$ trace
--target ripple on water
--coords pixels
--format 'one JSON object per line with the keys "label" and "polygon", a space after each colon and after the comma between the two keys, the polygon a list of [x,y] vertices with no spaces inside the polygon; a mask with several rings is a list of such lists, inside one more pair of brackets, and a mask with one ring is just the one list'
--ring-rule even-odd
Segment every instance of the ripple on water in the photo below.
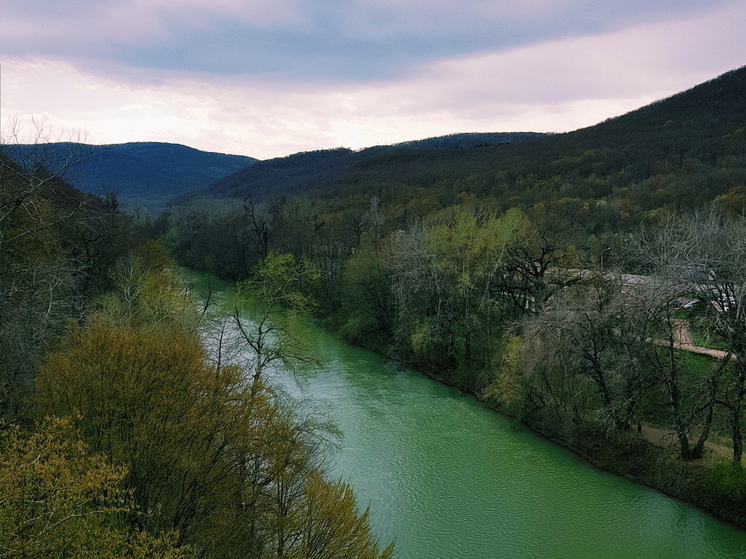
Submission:
{"label": "ripple on water", "polygon": [[341,344],[322,331],[310,327],[309,334],[327,360],[323,369],[296,386],[290,375],[280,372],[279,380],[296,396],[308,395],[344,433],[340,450],[332,457],[332,473],[352,483],[361,507],[370,506],[372,526],[382,541],[397,539],[397,556],[403,559],[581,559],[585,558],[622,559],[725,559],[746,557],[746,533],[658,493],[590,467],[572,453],[525,430],[514,431],[508,421],[454,390],[411,372],[396,372],[382,357]]}

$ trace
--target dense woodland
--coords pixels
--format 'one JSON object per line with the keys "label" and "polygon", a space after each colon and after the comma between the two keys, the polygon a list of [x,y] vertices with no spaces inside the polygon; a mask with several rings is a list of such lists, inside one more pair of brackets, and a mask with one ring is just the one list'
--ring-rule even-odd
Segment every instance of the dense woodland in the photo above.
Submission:
{"label": "dense woodland", "polygon": [[[299,412],[264,381],[264,368],[279,359],[287,366],[301,365],[306,357],[287,335],[276,306],[302,314],[306,306],[299,288],[316,275],[289,257],[266,258],[253,281],[244,282],[221,308],[198,303],[181,281],[176,264],[162,245],[143,236],[143,226],[118,211],[115,197],[103,200],[77,191],[43,168],[25,168],[0,156],[0,557],[182,558],[201,557],[390,558],[394,547],[380,551],[369,530],[367,513],[359,511],[349,485],[325,477],[323,455],[336,436],[333,428]],[[246,300],[260,299],[268,313],[257,325],[245,321],[240,311]],[[248,360],[234,358],[247,348],[257,349]]]}
{"label": "dense woodland", "polygon": [[[629,474],[670,493],[692,500],[738,522],[745,523],[746,476],[741,472],[746,389],[746,219],[746,70],[741,69],[635,112],[574,133],[524,138],[509,144],[455,149],[403,146],[350,153],[345,150],[303,154],[295,168],[292,158],[261,162],[172,207],[170,213],[149,224],[151,234],[171,249],[181,263],[237,281],[251,276],[257,264],[283,253],[318,269],[319,279],[308,287],[317,319],[348,341],[388,355],[400,363],[471,392],[524,423],[572,447],[607,468]],[[643,425],[670,433],[674,451],[662,452],[640,439]],[[681,344],[718,350],[712,355],[690,351]],[[286,178],[271,188],[273,171]]]}
{"label": "dense woodland", "polygon": [[[197,196],[184,197],[158,218],[136,219],[120,213],[115,196],[102,199],[77,192],[45,167],[26,168],[0,156],[0,410],[4,420],[0,444],[0,552],[16,556],[181,557],[390,557],[394,549],[380,550],[347,485],[323,477],[323,449],[335,437],[333,428],[299,412],[267,383],[263,371],[275,361],[298,368],[312,361],[292,333],[296,318],[311,316],[342,337],[474,394],[522,423],[565,443],[604,467],[625,473],[746,526],[746,475],[742,469],[746,357],[746,68],[640,110],[568,135],[523,135],[509,144],[443,148],[425,143],[351,152],[337,149],[255,164]],[[176,263],[236,282],[221,306],[193,299],[179,277]],[[640,438],[643,426],[670,432],[675,444],[663,451]],[[241,311],[247,301],[259,301],[263,310],[250,322]],[[709,348],[711,354],[692,352],[688,346]]]}

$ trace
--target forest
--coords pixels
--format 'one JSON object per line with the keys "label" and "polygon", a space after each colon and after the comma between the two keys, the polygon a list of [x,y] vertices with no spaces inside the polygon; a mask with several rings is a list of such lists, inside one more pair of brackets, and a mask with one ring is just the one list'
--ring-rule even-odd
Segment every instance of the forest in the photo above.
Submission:
{"label": "forest", "polygon": [[[420,145],[310,153],[265,166],[262,161],[197,195],[181,197],[161,216],[125,215],[114,194],[101,198],[79,192],[63,181],[65,168],[23,167],[0,153],[0,553],[14,556],[391,558],[394,545],[379,546],[348,485],[324,474],[324,454],[335,437],[334,427],[297,409],[265,380],[272,363],[299,369],[314,361],[293,335],[293,320],[310,317],[340,337],[474,395],[514,420],[570,447],[603,468],[627,475],[746,527],[746,475],[742,465],[746,369],[746,68],[618,118],[568,134],[526,136],[512,143],[445,148]],[[206,272],[235,284],[221,304],[193,296],[180,277],[180,267]],[[671,444],[662,449],[640,436],[650,428],[670,433]],[[263,312],[249,323],[241,312],[248,301],[260,301]],[[277,168],[289,179],[271,188]]]}
{"label": "forest", "polygon": [[[504,145],[451,149],[364,150],[330,177],[267,192],[261,163],[173,206],[168,213],[148,223],[149,234],[169,248],[181,264],[236,281],[251,277],[262,262],[288,254],[318,271],[318,280],[307,285],[315,319],[346,341],[385,354],[397,362],[472,393],[522,423],[574,449],[598,465],[629,476],[745,525],[746,474],[742,471],[746,343],[746,217],[746,70],[741,69],[619,118],[568,134],[535,137]],[[304,154],[303,169],[334,156],[336,162],[349,153]],[[651,428],[670,435],[664,450],[641,437]]]}
{"label": "forest", "polygon": [[[25,168],[0,155],[0,557],[190,558],[197,557],[391,558],[393,544],[381,550],[370,531],[367,512],[359,510],[350,486],[325,474],[324,455],[337,436],[334,428],[300,411],[264,381],[264,368],[278,359],[288,366],[302,365],[306,356],[283,336],[277,306],[303,313],[302,285],[315,274],[288,257],[266,258],[253,281],[244,282],[221,308],[201,302],[186,288],[176,263],[162,244],[146,237],[143,224],[120,212],[115,196],[102,199],[78,192],[45,168]],[[264,301],[268,314],[258,326],[244,322],[240,310],[247,299]],[[254,347],[253,359],[243,360],[228,357],[228,346],[234,352]]]}

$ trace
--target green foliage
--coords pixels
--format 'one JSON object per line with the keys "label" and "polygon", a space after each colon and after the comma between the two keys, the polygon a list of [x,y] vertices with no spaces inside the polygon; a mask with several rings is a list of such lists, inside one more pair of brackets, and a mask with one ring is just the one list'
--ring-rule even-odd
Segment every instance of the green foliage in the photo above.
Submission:
{"label": "green foliage", "polygon": [[[168,526],[179,527],[180,510],[191,500],[190,506],[198,506],[199,498],[190,487],[204,463],[189,461],[192,454],[202,449],[203,439],[214,426],[209,421],[215,417],[207,414],[212,400],[202,401],[200,394],[212,394],[220,386],[218,382],[237,382],[235,378],[217,377],[204,363],[204,354],[193,336],[177,331],[140,330],[97,319],[87,327],[72,327],[59,349],[48,357],[37,378],[35,397],[39,413],[61,416],[80,413],[77,423],[90,449],[107,454],[114,463],[127,468],[126,486],[134,490],[139,505],[146,511],[161,506]],[[194,438],[202,428],[206,433],[199,439]],[[206,479],[217,483],[208,470]],[[193,480],[183,487],[184,480]]]}
{"label": "green foliage", "polygon": [[520,210],[512,209],[498,217],[459,207],[452,212],[444,212],[430,225],[421,225],[398,235],[391,252],[392,291],[398,312],[398,351],[401,358],[410,359],[416,365],[440,373],[461,369],[464,386],[476,387],[483,382],[482,372],[490,368],[502,329],[514,303],[510,295],[513,284],[514,255],[525,248],[532,238],[532,226]]}
{"label": "green foliage", "polygon": [[735,501],[740,501],[746,497],[746,470],[736,465],[729,461],[720,461],[707,470],[706,480],[715,490],[717,494],[724,495]]}
{"label": "green foliage", "polygon": [[173,328],[187,330],[195,330],[199,318],[196,307],[188,291],[177,274],[172,262],[161,252],[160,245],[152,244],[143,258],[132,254],[117,260],[110,273],[113,289],[98,300],[97,314],[119,323],[137,327],[162,328]]}
{"label": "green foliage", "polygon": [[393,556],[394,544],[390,544],[383,552],[379,552],[370,532],[367,509],[362,515],[358,515],[354,495],[351,488],[341,481],[328,482],[318,475],[311,475],[305,487],[305,496],[306,520],[303,526],[304,537],[303,544],[294,557],[309,559],[389,559]]}
{"label": "green foliage", "polygon": [[145,532],[130,530],[124,522],[125,515],[134,513],[131,500],[120,484],[127,470],[109,464],[103,455],[88,453],[69,420],[53,419],[42,420],[31,432],[23,432],[16,426],[6,426],[0,441],[0,555],[14,557],[92,557],[113,559],[126,557],[176,559],[187,557],[188,549],[176,546],[174,533],[155,538]]}
{"label": "green foliage", "polygon": [[[196,335],[174,327],[154,328],[147,324],[134,326],[121,324],[110,318],[97,318],[84,327],[72,326],[59,348],[48,357],[37,378],[35,400],[38,414],[75,415],[75,423],[92,451],[103,452],[122,470],[124,487],[131,491],[139,510],[152,511],[151,515],[133,518],[139,527],[158,533],[178,530],[181,543],[191,545],[201,557],[234,557],[242,553],[252,557],[337,557],[335,549],[361,549],[360,557],[377,556],[367,528],[367,519],[348,507],[349,494],[319,489],[320,461],[316,442],[322,434],[319,426],[297,419],[257,374],[247,383],[246,372],[235,366],[210,365]],[[298,554],[321,524],[332,530],[331,546],[302,556]],[[279,259],[272,268],[274,280],[288,269],[288,259]],[[328,508],[348,512],[338,518],[324,517]],[[286,300],[297,303],[301,299],[283,290]],[[283,358],[286,345],[274,347]],[[350,522],[355,530],[344,528]]]}
{"label": "green foliage", "polygon": [[746,215],[746,186],[735,186],[730,188],[727,192],[716,197],[715,202],[726,211],[733,214],[742,216]]}
{"label": "green foliage", "polygon": [[498,408],[511,413],[517,414],[525,396],[523,384],[522,367],[522,360],[523,342],[520,336],[511,336],[502,349],[502,353],[497,370],[493,374],[493,378],[483,394],[488,401],[494,402]]}
{"label": "green foliage", "polygon": [[338,293],[339,305],[335,308],[331,305],[326,305],[326,312],[333,322],[340,324],[338,331],[342,338],[351,343],[384,353],[392,342],[394,326],[394,311],[390,285],[390,271],[387,261],[388,245],[377,238],[379,225],[377,199],[373,198],[369,210],[364,216],[366,230],[361,230],[358,244],[344,264],[343,272],[339,281]]}
{"label": "green foliage", "polygon": [[[314,302],[308,294],[320,273],[307,261],[298,261],[291,253],[281,254],[271,252],[257,267],[254,277],[241,283],[225,303],[225,312],[231,316],[249,356],[252,380],[260,381],[266,368],[277,361],[290,370],[317,363],[302,333],[302,324]],[[247,320],[247,310],[257,311],[251,320]]]}
{"label": "green foliage", "polygon": [[305,313],[310,309],[312,302],[308,294],[312,283],[320,277],[319,271],[308,261],[298,261],[293,254],[287,253],[281,254],[272,252],[259,265],[252,279],[245,282],[240,286],[240,291],[247,296],[254,298],[266,307],[281,308],[288,312]]}
{"label": "green foliage", "polygon": [[424,360],[428,358],[432,353],[442,342],[442,338],[437,331],[434,319],[427,317],[414,326],[413,331],[410,337],[411,349],[417,359]]}

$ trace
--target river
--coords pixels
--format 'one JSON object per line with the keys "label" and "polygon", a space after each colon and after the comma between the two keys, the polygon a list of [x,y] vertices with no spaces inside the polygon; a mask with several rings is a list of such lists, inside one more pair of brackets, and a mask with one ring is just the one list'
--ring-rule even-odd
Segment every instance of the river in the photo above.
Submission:
{"label": "river", "polygon": [[345,345],[321,329],[309,325],[307,332],[324,366],[299,378],[281,370],[273,372],[274,381],[333,421],[343,434],[339,448],[330,455],[331,476],[344,478],[354,488],[359,505],[370,508],[371,526],[381,542],[396,541],[396,557],[403,559],[586,559],[746,558],[746,532],[719,521],[697,509],[618,476],[599,471],[568,450],[519,427],[472,398],[414,372],[397,370],[382,356]]}

